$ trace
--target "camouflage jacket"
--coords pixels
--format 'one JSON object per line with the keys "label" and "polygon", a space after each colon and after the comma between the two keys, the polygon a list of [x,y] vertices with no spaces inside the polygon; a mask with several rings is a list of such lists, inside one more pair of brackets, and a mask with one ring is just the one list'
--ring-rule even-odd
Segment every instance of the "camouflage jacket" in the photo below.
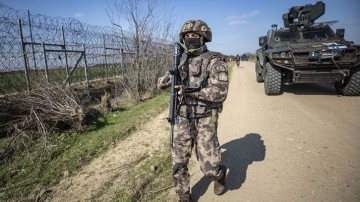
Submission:
{"label": "camouflage jacket", "polygon": [[[179,85],[183,85],[187,88],[194,89],[198,89],[194,92],[183,94],[180,100],[180,104],[179,115],[186,117],[202,117],[211,114],[212,109],[217,109],[217,111],[221,110],[222,104],[225,100],[227,96],[229,82],[228,79],[228,69],[227,65],[222,58],[224,58],[219,53],[211,52],[206,52],[199,56],[193,57],[187,57],[185,53],[180,61],[179,69],[180,75],[180,81]],[[157,80],[159,88],[165,88],[160,85],[164,78],[169,78],[169,74]]]}

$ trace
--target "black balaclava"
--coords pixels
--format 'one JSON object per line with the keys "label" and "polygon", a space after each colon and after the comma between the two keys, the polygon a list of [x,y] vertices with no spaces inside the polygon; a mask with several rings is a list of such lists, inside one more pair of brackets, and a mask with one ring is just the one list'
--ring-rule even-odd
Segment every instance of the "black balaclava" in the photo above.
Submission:
{"label": "black balaclava", "polygon": [[207,48],[205,44],[202,36],[198,37],[200,38],[189,38],[183,39],[184,44],[185,48],[185,52],[190,56],[197,56],[207,51]]}
{"label": "black balaclava", "polygon": [[201,47],[202,43],[201,45],[201,39],[199,38],[186,38],[185,40],[184,38],[184,43],[186,48],[189,50],[193,49],[197,49]]}

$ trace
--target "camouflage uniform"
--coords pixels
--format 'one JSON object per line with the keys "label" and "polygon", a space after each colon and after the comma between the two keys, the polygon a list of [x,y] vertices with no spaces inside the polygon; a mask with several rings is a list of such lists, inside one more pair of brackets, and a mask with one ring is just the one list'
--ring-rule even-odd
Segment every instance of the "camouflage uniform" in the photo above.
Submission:
{"label": "camouflage uniform", "polygon": [[[180,40],[184,45],[185,52],[180,59],[179,69],[181,80],[180,84],[189,89],[197,89],[195,92],[185,93],[181,95],[179,111],[179,123],[175,125],[172,153],[173,165],[173,179],[175,190],[180,196],[185,195],[190,193],[190,176],[188,170],[188,165],[193,147],[200,165],[201,171],[212,180],[217,181],[225,177],[225,167],[220,165],[221,159],[221,153],[217,135],[218,113],[221,112],[222,104],[227,97],[228,81],[227,65],[224,61],[222,55],[218,53],[208,51],[205,42],[211,42],[211,32],[207,25],[203,21],[197,20],[185,22],[180,35]],[[194,32],[200,34],[201,48],[189,49],[183,36],[188,32]],[[170,85],[169,75],[159,78],[158,83],[159,88],[164,88]]]}

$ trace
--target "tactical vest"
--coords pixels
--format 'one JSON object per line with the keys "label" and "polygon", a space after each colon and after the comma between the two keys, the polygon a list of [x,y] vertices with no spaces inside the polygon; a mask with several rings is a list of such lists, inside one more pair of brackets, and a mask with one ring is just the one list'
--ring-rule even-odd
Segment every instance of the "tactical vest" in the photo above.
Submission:
{"label": "tactical vest", "polygon": [[[208,51],[204,53],[199,56],[192,58],[181,58],[179,70],[180,74],[181,84],[188,88],[199,89],[208,85],[208,80],[211,66],[217,61],[215,60],[210,60],[215,57],[222,57],[222,53]],[[184,96],[180,104],[179,115],[190,118],[197,117],[204,117],[212,114],[212,109],[222,107],[218,105],[214,105],[214,103],[201,100],[188,96]]]}

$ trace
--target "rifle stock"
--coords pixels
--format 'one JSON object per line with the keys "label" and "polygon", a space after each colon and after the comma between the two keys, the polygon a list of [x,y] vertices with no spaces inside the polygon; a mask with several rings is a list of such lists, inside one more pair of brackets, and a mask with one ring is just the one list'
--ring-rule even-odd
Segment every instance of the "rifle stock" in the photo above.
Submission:
{"label": "rifle stock", "polygon": [[175,43],[173,61],[174,61],[172,71],[171,69],[170,73],[172,76],[171,89],[170,102],[168,120],[169,121],[171,125],[170,138],[170,146],[172,149],[173,145],[174,125],[179,123],[179,121],[177,113],[179,101],[178,98],[177,90],[175,87],[179,82],[179,71],[178,67],[183,50],[183,49],[179,43]]}

